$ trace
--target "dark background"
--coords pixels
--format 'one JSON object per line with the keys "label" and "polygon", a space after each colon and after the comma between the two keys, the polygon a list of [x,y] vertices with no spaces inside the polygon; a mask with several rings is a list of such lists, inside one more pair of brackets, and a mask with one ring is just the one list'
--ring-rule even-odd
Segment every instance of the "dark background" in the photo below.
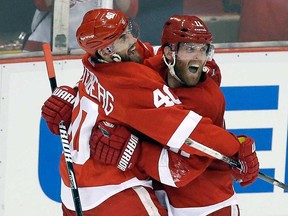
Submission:
{"label": "dark background", "polygon": [[0,42],[4,42],[16,39],[21,32],[24,31],[25,33],[29,33],[31,28],[32,19],[36,8],[35,7],[33,1],[34,0],[0,0],[0,12],[1,16],[0,23]]}
{"label": "dark background", "polygon": [[138,15],[136,16],[136,20],[140,27],[140,39],[143,41],[149,41],[153,45],[161,45],[161,40],[160,42],[161,37],[162,27],[165,21],[170,17],[175,14],[183,14],[183,1],[181,0],[139,0],[139,4]]}

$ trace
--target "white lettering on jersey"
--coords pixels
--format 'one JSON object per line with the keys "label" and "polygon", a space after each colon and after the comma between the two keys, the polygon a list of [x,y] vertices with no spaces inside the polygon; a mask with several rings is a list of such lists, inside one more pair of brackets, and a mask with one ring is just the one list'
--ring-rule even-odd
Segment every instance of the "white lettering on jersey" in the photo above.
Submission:
{"label": "white lettering on jersey", "polygon": [[95,125],[98,114],[98,104],[93,101],[89,98],[85,96],[80,97],[76,97],[76,98],[72,115],[72,122],[69,128],[69,133],[71,137],[70,144],[71,153],[72,157],[74,163],[79,164],[84,164],[90,157],[90,145],[89,143],[92,129]]}
{"label": "white lettering on jersey", "polygon": [[99,101],[101,104],[102,102],[102,108],[104,109],[105,113],[107,116],[113,111],[114,107],[113,105],[114,99],[113,95],[102,86],[95,75],[86,68],[85,67],[83,78],[83,83],[85,87],[87,94]]}
{"label": "white lettering on jersey", "polygon": [[164,85],[163,86],[163,92],[159,89],[154,90],[153,92],[154,104],[157,109],[163,105],[166,107],[172,106],[176,104],[181,104],[181,102],[178,98],[176,99],[172,93],[170,91],[168,86]]}

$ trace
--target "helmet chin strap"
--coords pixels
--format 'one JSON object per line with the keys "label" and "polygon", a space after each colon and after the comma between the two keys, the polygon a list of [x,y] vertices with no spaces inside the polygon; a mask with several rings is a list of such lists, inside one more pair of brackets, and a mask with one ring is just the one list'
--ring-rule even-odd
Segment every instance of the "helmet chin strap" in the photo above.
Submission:
{"label": "helmet chin strap", "polygon": [[169,70],[169,72],[171,75],[173,77],[182,84],[184,84],[184,83],[176,74],[174,68],[176,61],[176,55],[174,50],[172,53],[173,63],[168,63],[164,54],[163,55],[162,57]]}

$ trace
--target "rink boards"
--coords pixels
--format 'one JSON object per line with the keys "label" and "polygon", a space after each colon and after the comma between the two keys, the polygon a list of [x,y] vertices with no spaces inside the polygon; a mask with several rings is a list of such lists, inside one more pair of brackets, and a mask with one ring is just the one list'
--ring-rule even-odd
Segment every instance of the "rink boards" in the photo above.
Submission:
{"label": "rink boards", "polygon": [[[52,215],[61,215],[60,196],[60,179],[58,169],[58,164],[61,151],[61,146],[59,138],[48,131],[46,124],[41,117],[41,107],[46,98],[51,94],[44,61],[42,57],[33,59],[17,61],[1,60],[0,93],[0,198],[0,215],[17,215],[25,212],[25,215]],[[215,54],[215,59],[220,66],[222,73],[222,89],[226,97],[227,107],[225,116],[227,129],[237,134],[246,134],[254,137],[260,162],[261,172],[288,184],[287,128],[288,122],[288,51],[283,51],[259,52],[219,52]],[[288,207],[284,204],[288,203],[288,193],[277,187],[258,179],[253,185],[243,189],[236,183],[235,188],[238,194],[242,215],[288,215]],[[58,81],[58,85],[74,85],[81,75],[82,69],[81,60],[62,57],[54,62]]]}

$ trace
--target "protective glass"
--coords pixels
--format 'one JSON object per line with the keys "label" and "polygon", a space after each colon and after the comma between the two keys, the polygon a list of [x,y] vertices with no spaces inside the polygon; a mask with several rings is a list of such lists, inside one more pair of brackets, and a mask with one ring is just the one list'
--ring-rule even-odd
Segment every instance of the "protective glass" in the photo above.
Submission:
{"label": "protective glass", "polygon": [[186,58],[190,58],[192,56],[188,54],[197,55],[206,58],[208,59],[206,60],[212,60],[214,52],[214,47],[212,44],[208,44],[190,43],[179,43],[179,47],[178,52],[179,54],[179,50],[181,52],[187,53]]}
{"label": "protective glass", "polygon": [[179,46],[179,48],[184,50],[188,53],[192,53],[198,51],[200,51],[202,53],[207,53],[207,51],[209,47],[209,45],[208,44],[204,44],[190,43],[180,43]]}
{"label": "protective glass", "polygon": [[128,25],[125,31],[124,31],[118,39],[109,46],[103,49],[107,54],[118,53],[128,52],[129,48],[130,50],[132,46],[135,46],[135,44],[137,40],[138,39],[134,37],[131,32],[129,27]]}
{"label": "protective glass", "polygon": [[140,29],[139,24],[135,21],[136,20],[132,18],[128,18],[128,29],[133,36],[133,37],[138,38],[140,37]]}

